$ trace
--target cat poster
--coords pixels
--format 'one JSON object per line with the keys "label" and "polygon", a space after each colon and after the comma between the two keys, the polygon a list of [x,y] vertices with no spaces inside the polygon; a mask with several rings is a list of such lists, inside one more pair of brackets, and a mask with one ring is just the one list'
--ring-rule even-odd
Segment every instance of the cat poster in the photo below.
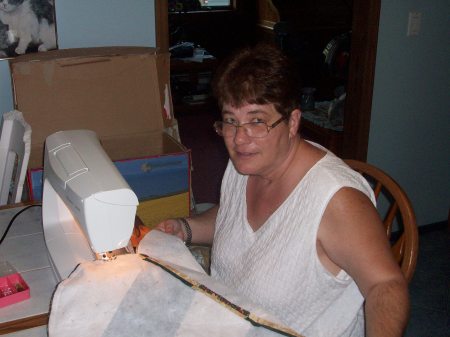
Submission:
{"label": "cat poster", "polygon": [[57,48],[56,27],[55,19],[54,0],[0,0],[0,58],[13,57],[27,53],[48,51]]}

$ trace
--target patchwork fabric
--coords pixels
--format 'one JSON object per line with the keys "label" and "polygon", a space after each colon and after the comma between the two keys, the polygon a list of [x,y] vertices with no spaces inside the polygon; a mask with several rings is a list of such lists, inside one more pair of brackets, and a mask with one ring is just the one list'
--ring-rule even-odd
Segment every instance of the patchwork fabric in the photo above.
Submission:
{"label": "patchwork fabric", "polygon": [[207,275],[183,243],[177,238],[155,230],[146,235],[140,243],[137,254],[121,255],[111,262],[94,261],[80,264],[72,274],[57,287],[52,304],[49,323],[49,337],[94,336],[98,337],[127,336],[194,336],[198,337],[223,336],[301,336],[294,331],[281,325],[278,320]]}

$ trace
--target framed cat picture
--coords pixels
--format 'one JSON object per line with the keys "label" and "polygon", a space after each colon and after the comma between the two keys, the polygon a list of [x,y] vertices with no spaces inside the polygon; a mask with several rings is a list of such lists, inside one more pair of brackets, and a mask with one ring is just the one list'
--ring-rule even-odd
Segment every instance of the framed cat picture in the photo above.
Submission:
{"label": "framed cat picture", "polygon": [[54,0],[0,0],[0,58],[14,57],[26,53],[45,51],[57,49],[56,29]]}

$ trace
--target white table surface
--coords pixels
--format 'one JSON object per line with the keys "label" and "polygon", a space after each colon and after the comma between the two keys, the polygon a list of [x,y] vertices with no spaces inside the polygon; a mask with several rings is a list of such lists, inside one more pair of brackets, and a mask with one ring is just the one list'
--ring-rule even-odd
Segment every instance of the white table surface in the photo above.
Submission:
{"label": "white table surface", "polygon": [[[50,301],[57,284],[57,280],[54,275],[49,259],[43,233],[41,215],[42,210],[41,207],[31,207],[18,216],[14,222],[4,241],[0,246],[0,260],[6,260],[20,273],[30,289],[30,299],[7,306],[0,309],[0,324],[7,322],[38,315],[45,314],[49,312]],[[10,220],[19,211],[25,207],[23,206],[11,208],[0,209],[0,236],[2,236],[7,227]],[[10,336],[47,336],[46,326],[30,329],[10,334]]]}

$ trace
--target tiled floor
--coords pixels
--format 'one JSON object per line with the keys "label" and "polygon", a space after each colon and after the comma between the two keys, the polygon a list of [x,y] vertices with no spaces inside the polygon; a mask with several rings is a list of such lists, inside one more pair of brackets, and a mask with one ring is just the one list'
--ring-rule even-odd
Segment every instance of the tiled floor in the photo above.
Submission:
{"label": "tiled floor", "polygon": [[446,224],[442,224],[439,228],[421,231],[419,240],[419,256],[416,271],[410,285],[411,309],[411,314],[409,323],[404,337],[450,337],[450,234]]}

